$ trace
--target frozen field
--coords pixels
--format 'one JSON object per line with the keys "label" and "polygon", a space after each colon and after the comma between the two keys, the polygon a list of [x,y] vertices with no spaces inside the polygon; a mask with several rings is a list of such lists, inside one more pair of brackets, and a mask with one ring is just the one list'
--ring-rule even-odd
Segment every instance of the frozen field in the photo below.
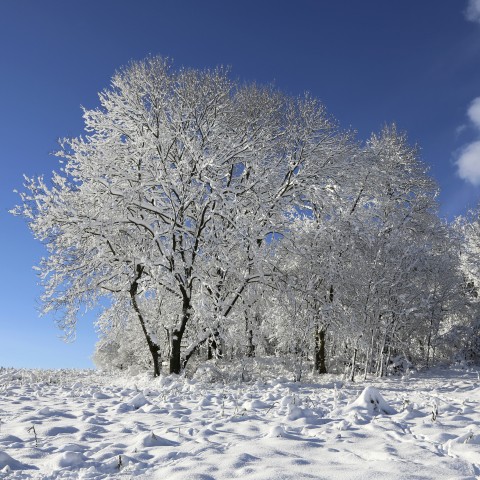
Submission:
{"label": "frozen field", "polygon": [[241,478],[264,479],[473,479],[480,477],[480,380],[476,370],[436,370],[403,379],[350,383],[343,383],[339,377],[327,375],[317,383],[292,384],[285,379],[263,382],[226,385],[165,377],[152,381],[140,376],[130,380],[82,371],[43,371],[3,369],[0,374],[0,478],[29,479],[92,479],[115,478],[212,480]]}

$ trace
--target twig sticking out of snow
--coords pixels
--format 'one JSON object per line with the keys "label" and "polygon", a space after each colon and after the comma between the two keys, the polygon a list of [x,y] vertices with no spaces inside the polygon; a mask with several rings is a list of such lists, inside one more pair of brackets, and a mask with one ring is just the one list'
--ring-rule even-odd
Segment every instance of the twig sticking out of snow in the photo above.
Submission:
{"label": "twig sticking out of snow", "polygon": [[34,424],[26,431],[29,433],[32,431],[33,431],[35,439],[35,446],[37,449],[38,445],[38,439]]}
{"label": "twig sticking out of snow", "polygon": [[438,414],[438,404],[436,400],[433,400],[432,405],[431,403],[432,411],[431,409],[432,418],[432,422],[434,422],[437,420]]}

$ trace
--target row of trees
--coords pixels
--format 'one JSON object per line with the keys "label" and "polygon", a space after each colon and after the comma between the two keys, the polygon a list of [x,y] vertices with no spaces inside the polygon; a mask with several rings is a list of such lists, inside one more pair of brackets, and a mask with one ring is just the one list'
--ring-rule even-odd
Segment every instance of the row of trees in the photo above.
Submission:
{"label": "row of trees", "polygon": [[[21,203],[13,213],[26,217],[34,236],[43,242],[49,252],[38,267],[45,290],[43,297],[44,312],[61,311],[59,325],[72,336],[80,309],[101,304],[105,308],[97,324],[101,335],[95,358],[100,365],[121,368],[139,364],[160,374],[162,363],[168,362],[170,373],[180,373],[193,355],[223,356],[286,355],[293,358],[297,379],[310,359],[319,373],[341,366],[383,376],[397,355],[431,364],[442,343],[449,334],[466,335],[474,324],[477,274],[470,255],[478,238],[474,218],[447,225],[437,217],[436,187],[414,150],[394,127],[388,127],[365,143],[359,143],[351,133],[341,131],[315,98],[291,98],[273,89],[233,82],[224,69],[202,71],[173,68],[167,60],[156,57],[129,65],[114,76],[110,87],[100,94],[100,108],[84,111],[86,136],[62,141],[58,154],[64,166],[49,179],[27,179]],[[441,355],[453,355],[443,347]]]}

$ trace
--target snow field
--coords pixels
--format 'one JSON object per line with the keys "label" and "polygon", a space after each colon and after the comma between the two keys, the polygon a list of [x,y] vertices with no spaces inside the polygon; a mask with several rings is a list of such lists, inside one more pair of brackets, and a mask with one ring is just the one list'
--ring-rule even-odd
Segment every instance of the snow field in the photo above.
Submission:
{"label": "snow field", "polygon": [[349,384],[334,376],[319,377],[319,383],[296,383],[275,380],[231,385],[213,384],[173,377],[162,377],[152,380],[145,376],[115,379],[95,372],[64,371],[39,373],[34,371],[0,370],[0,478],[29,479],[92,479],[117,478],[214,480],[238,478],[261,479],[441,479],[472,480],[480,476],[480,382],[477,372],[451,369],[431,371],[403,381],[398,378]]}

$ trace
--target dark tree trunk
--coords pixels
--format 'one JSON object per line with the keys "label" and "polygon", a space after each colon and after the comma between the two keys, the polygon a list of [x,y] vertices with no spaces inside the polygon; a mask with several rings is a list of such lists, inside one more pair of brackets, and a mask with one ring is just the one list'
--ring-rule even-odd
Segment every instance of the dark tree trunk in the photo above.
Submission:
{"label": "dark tree trunk", "polygon": [[427,343],[426,364],[426,368],[429,368],[430,358],[430,354],[432,342],[433,325],[434,321],[434,315],[432,310],[432,312],[430,322],[430,326],[427,338]]}
{"label": "dark tree trunk", "polygon": [[249,312],[245,311],[245,327],[247,343],[246,347],[246,351],[245,353],[247,357],[254,357],[255,355],[255,346],[253,343],[253,330],[251,324],[249,320],[248,313]]}
{"label": "dark tree trunk", "polygon": [[159,376],[161,371],[160,352],[160,348],[152,339],[146,327],[144,318],[137,301],[138,282],[143,273],[144,269],[143,265],[136,265],[136,276],[133,282],[131,283],[129,291],[132,305],[136,313],[142,328],[153,362],[154,375],[155,377]]}
{"label": "dark tree trunk", "polygon": [[[325,324],[320,326],[317,322],[315,329],[315,335],[314,358],[314,371],[320,374],[327,374],[326,359],[326,335],[327,327]],[[334,297],[334,288],[331,284],[328,291],[328,294],[325,299],[328,303],[333,303]]]}
{"label": "dark tree trunk", "polygon": [[154,376],[156,377],[160,375],[161,371],[161,366],[159,348],[158,346],[150,342],[149,347],[150,353],[152,357],[153,362]]}
{"label": "dark tree trunk", "polygon": [[170,373],[180,374],[181,370],[181,340],[182,336],[180,335],[180,331],[174,329],[172,336],[171,342],[170,365]]}
{"label": "dark tree trunk", "polygon": [[326,361],[326,344],[325,340],[326,336],[326,331],[324,327],[317,326],[315,332],[315,371],[320,374],[327,374]]}
{"label": "dark tree trunk", "polygon": [[213,358],[221,358],[223,355],[222,346],[220,338],[220,334],[217,330],[213,335],[210,336],[210,340],[208,346],[208,360],[211,360]]}
{"label": "dark tree trunk", "polygon": [[182,292],[183,297],[182,316],[180,326],[172,331],[171,340],[170,365],[170,373],[180,374],[182,369],[181,352],[181,343],[186,327],[191,315],[191,305],[190,296],[185,289]]}
{"label": "dark tree trunk", "polygon": [[211,360],[213,359],[212,344],[210,336],[209,339],[207,350],[207,360]]}
{"label": "dark tree trunk", "polygon": [[249,357],[255,357],[255,346],[253,343],[253,331],[254,330],[250,329],[247,332],[247,347],[246,356]]}
{"label": "dark tree trunk", "polygon": [[355,376],[356,361],[358,349],[359,348],[355,347],[354,350],[352,362],[351,373],[350,379],[353,383],[354,382]]}

